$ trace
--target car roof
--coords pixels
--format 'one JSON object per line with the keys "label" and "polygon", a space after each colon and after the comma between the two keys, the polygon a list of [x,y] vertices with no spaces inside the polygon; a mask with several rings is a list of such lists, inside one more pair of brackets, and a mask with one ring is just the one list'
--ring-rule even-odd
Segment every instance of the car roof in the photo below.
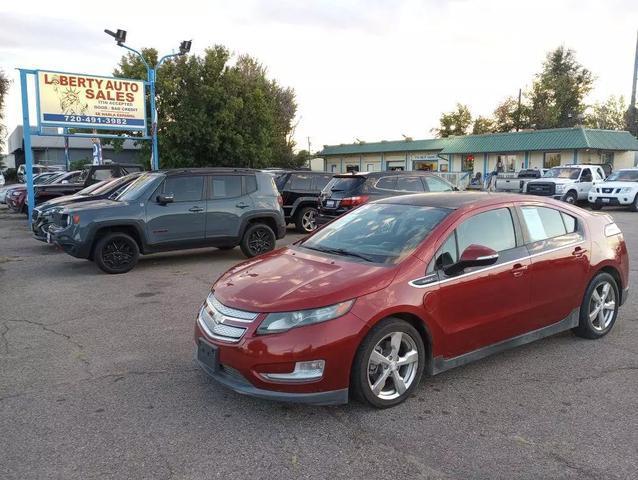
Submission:
{"label": "car roof", "polygon": [[335,174],[334,177],[339,178],[353,178],[360,177],[364,178],[369,177],[382,177],[389,176],[412,175],[410,176],[419,175],[434,175],[436,172],[420,170],[405,171],[399,170],[393,171],[371,172],[361,172],[345,173]]}
{"label": "car roof", "polygon": [[[518,194],[508,193],[459,191],[459,192],[436,192],[389,197],[375,201],[374,203],[394,204],[437,207],[435,208],[458,209],[468,207],[486,206],[492,204],[497,204],[510,201],[515,202],[530,200],[530,198]],[[534,196],[532,200],[550,203],[543,198]]]}
{"label": "car roof", "polygon": [[255,169],[245,168],[223,167],[204,167],[200,168],[171,169],[158,171],[168,176],[202,174],[210,174],[221,173],[230,174],[253,173],[251,174],[260,173],[264,174],[266,173]]}

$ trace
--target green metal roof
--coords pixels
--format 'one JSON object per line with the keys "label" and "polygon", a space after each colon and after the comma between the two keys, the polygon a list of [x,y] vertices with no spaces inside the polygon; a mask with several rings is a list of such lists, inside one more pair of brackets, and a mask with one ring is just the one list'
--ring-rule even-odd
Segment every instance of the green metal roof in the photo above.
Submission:
{"label": "green metal roof", "polygon": [[585,149],[595,149],[625,151],[638,151],[638,140],[627,131],[618,131],[591,129],[581,127],[567,128],[462,136],[437,139],[403,141],[394,141],[328,146],[324,146],[324,150],[318,154],[324,156],[412,151],[437,151],[442,154],[471,153],[502,153],[526,151],[539,151]]}

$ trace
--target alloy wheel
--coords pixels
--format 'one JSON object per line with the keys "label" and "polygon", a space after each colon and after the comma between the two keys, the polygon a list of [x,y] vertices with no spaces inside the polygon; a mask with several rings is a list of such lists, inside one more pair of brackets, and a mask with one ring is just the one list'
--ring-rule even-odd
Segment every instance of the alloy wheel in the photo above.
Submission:
{"label": "alloy wheel", "polygon": [[415,380],[418,370],[419,355],[415,341],[405,332],[392,332],[384,337],[376,344],[369,357],[367,369],[368,384],[373,394],[383,400],[390,400],[398,398],[406,392]]}
{"label": "alloy wheel", "polygon": [[271,237],[270,233],[265,229],[259,228],[250,233],[248,241],[248,245],[252,253],[256,255],[267,252],[273,249],[274,246]]}
{"label": "alloy wheel", "polygon": [[102,257],[104,264],[113,269],[120,269],[129,265],[133,261],[135,254],[133,247],[126,240],[115,238],[105,245],[103,250]]}
{"label": "alloy wheel", "polygon": [[307,232],[312,232],[317,228],[316,223],[316,219],[317,211],[313,209],[308,209],[303,215],[301,220],[303,229]]}
{"label": "alloy wheel", "polygon": [[606,330],[613,321],[616,309],[616,305],[615,290],[609,282],[605,281],[597,285],[590,298],[589,307],[589,319],[593,328],[598,332],[602,332]]}

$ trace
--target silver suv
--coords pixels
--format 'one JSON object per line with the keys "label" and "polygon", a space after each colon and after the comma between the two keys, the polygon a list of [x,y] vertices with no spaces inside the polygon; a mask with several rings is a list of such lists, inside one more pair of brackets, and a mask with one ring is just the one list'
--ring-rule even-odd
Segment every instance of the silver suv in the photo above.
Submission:
{"label": "silver suv", "polygon": [[106,273],[125,273],[136,265],[139,255],[162,251],[206,247],[230,249],[238,245],[248,258],[274,250],[276,240],[284,237],[286,229],[281,198],[271,175],[250,169],[210,168],[160,171],[145,173],[107,199],[67,204],[53,212],[54,224],[49,227],[47,238],[49,242],[57,244],[67,253],[75,257],[92,259]]}

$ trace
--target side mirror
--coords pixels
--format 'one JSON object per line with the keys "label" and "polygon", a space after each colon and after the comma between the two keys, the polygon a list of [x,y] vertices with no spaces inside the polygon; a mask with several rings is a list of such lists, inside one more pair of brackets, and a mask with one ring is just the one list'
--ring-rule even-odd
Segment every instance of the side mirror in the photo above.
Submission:
{"label": "side mirror", "polygon": [[157,196],[157,203],[164,205],[174,202],[174,196],[171,194],[160,194],[158,195]]}
{"label": "side mirror", "polygon": [[451,276],[459,274],[467,268],[481,266],[486,266],[494,264],[498,260],[499,256],[497,252],[488,247],[472,244],[465,249],[462,253],[459,261],[444,268],[445,275]]}

